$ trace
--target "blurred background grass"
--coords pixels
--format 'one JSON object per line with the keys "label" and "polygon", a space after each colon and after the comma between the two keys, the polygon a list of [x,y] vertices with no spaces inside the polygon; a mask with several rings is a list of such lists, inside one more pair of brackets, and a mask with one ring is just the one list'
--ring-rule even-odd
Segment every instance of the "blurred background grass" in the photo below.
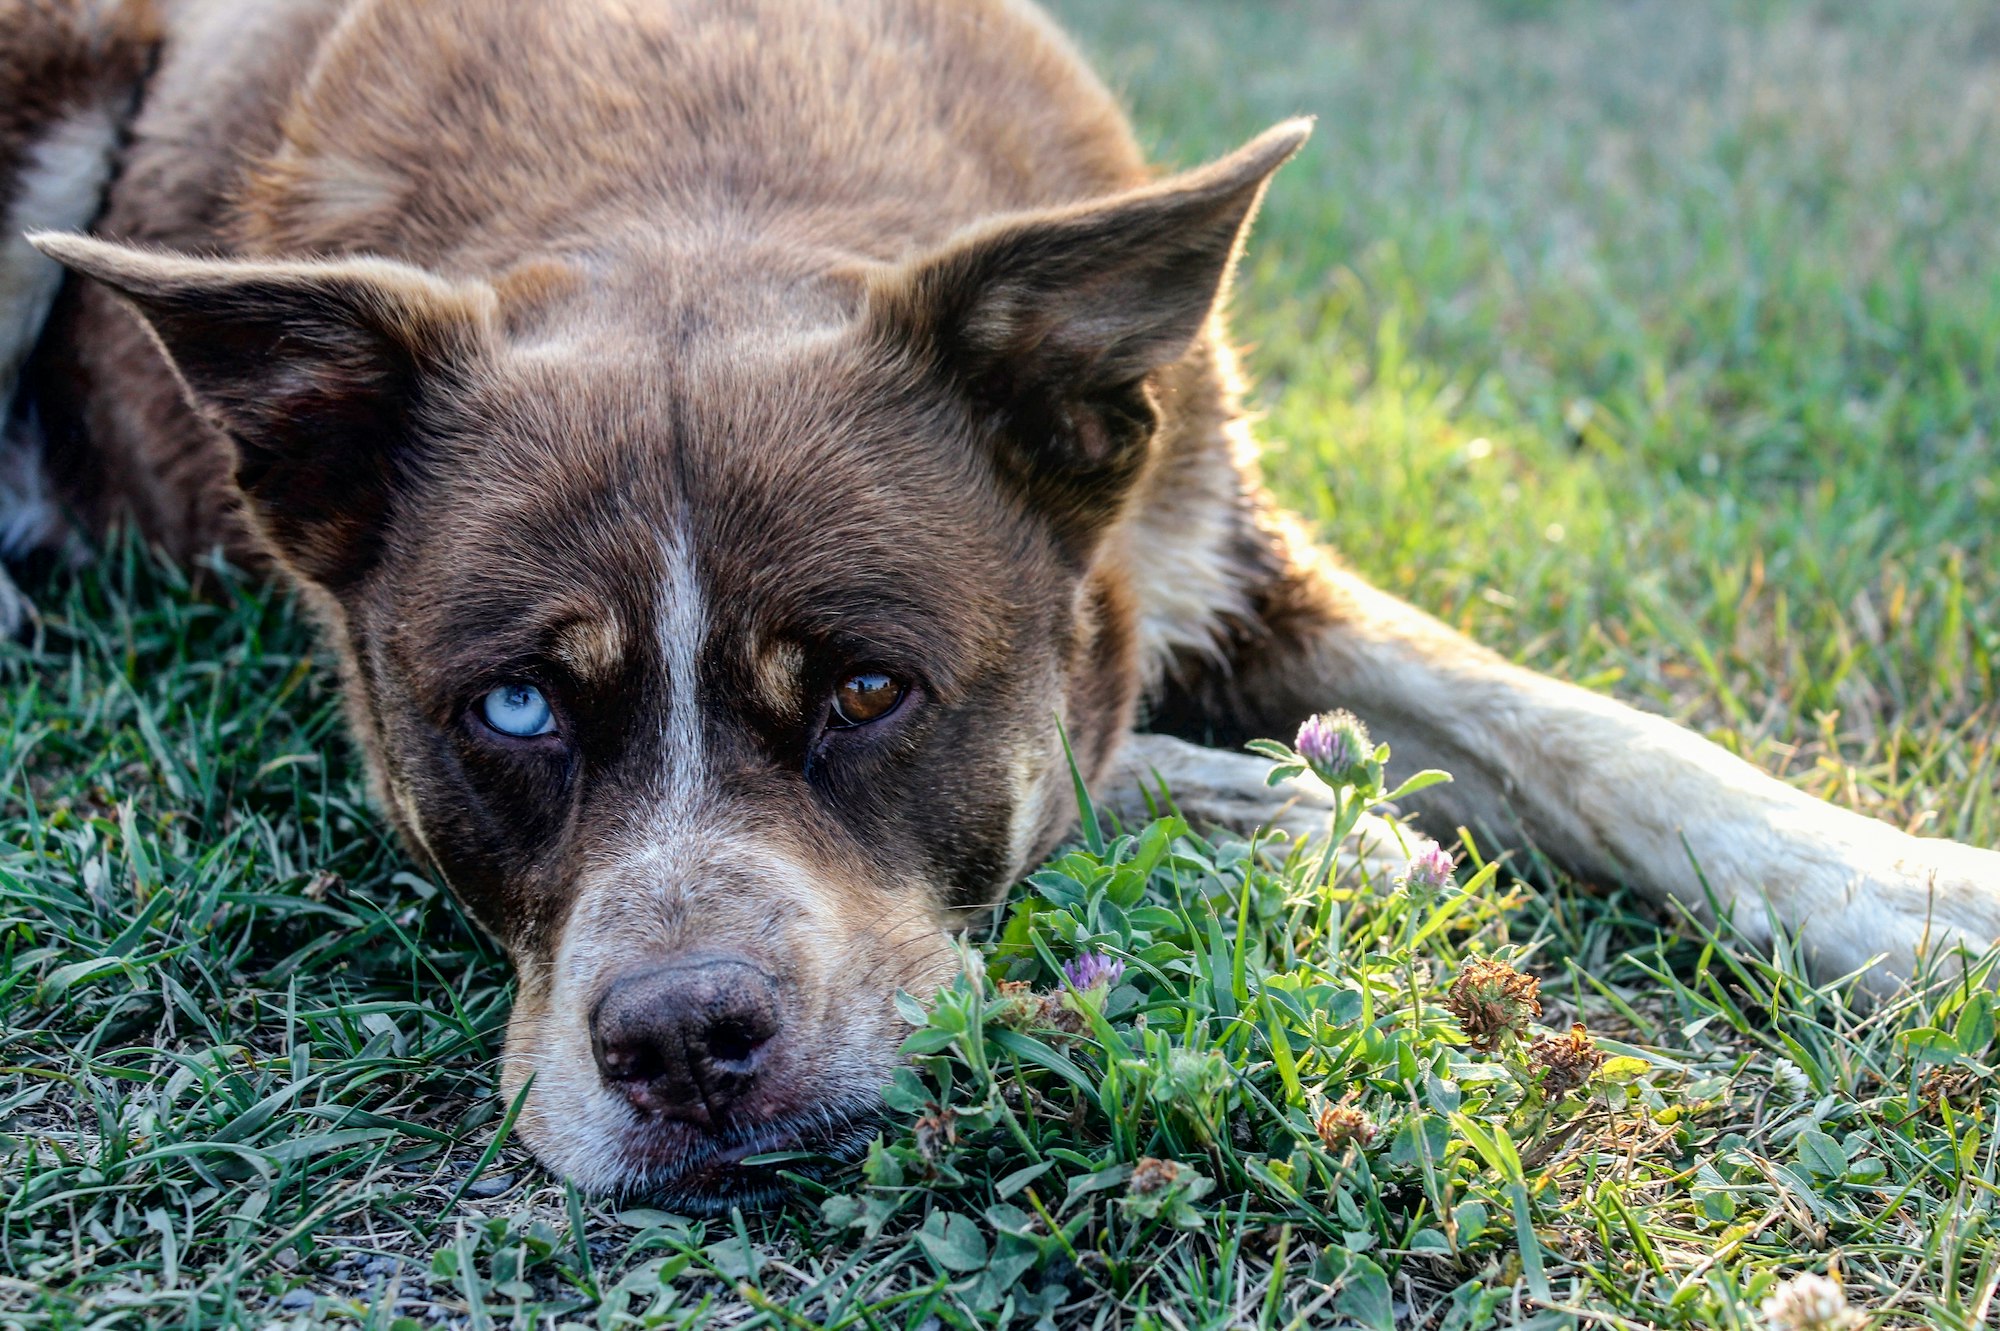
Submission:
{"label": "blurred background grass", "polygon": [[1522,661],[1671,713],[1823,796],[1926,830],[1992,844],[1999,836],[1993,698],[2000,671],[2000,456],[2000,6],[1972,0],[1330,0],[1242,4],[1194,0],[1059,0],[1053,7],[1132,107],[1146,142],[1165,163],[1192,165],[1291,113],[1318,116],[1315,139],[1273,185],[1234,303],[1235,332],[1249,347],[1272,483],[1368,575]]}

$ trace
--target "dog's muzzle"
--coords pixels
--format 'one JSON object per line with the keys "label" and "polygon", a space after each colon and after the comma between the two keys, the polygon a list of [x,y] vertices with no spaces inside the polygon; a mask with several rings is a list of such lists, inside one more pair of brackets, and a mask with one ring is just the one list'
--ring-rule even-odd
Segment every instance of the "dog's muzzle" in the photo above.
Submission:
{"label": "dog's muzzle", "polygon": [[733,1108],[750,1098],[782,1026],[779,997],[773,978],[747,961],[715,953],[681,958],[658,967],[625,973],[609,984],[593,1008],[590,1022],[593,1053],[602,1081],[647,1115],[683,1121],[715,1133],[730,1128]]}

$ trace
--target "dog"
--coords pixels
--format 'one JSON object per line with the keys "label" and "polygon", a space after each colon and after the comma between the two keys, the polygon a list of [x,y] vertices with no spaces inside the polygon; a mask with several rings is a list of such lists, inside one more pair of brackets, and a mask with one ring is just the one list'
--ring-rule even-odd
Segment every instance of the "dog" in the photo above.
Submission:
{"label": "dog", "polygon": [[1348,572],[1265,493],[1222,312],[1234,262],[1269,178],[1308,138],[1305,121],[1282,123],[1221,160],[1174,175],[1149,168],[1119,107],[1056,27],[1024,0],[174,0],[0,0],[0,183],[7,214],[0,363],[18,381],[5,455],[10,555],[127,523],[182,560],[219,548],[294,585],[321,621],[380,810],[517,968],[502,1084],[539,1159],[582,1186],[704,1210],[767,1196],[772,1178],[745,1159],[780,1148],[851,1154],[867,1142],[901,1032],[891,995],[930,990],[955,970],[949,924],[995,899],[1071,832],[1072,766],[1117,811],[1151,779],[1200,824],[1324,828],[1322,795],[1265,786],[1268,765],[1237,748],[1336,704],[1360,714],[1402,768],[1452,771],[1410,811],[1433,829],[1464,828],[1761,939],[1789,930],[1817,971],[1892,989],[1949,948],[2000,939],[2000,853],[1908,834],[1809,798],[1666,720],[1515,666]]}

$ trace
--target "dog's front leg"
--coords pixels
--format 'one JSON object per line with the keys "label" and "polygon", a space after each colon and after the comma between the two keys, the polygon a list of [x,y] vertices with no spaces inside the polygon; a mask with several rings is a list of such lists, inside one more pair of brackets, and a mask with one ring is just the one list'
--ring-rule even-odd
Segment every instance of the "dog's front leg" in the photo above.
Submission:
{"label": "dog's front leg", "polygon": [[[1331,790],[1309,778],[1292,778],[1273,786],[1267,781],[1273,763],[1251,755],[1204,746],[1159,733],[1131,735],[1093,797],[1128,830],[1143,824],[1163,800],[1199,831],[1221,830],[1248,837],[1274,833],[1316,848],[1323,845],[1336,810]],[[1363,814],[1349,834],[1337,866],[1341,875],[1358,875],[1369,884],[1385,883],[1406,867],[1417,835],[1372,814]]]}
{"label": "dog's front leg", "polygon": [[1162,719],[1235,742],[1259,733],[1284,738],[1304,715],[1326,707],[1350,707],[1392,748],[1392,781],[1421,767],[1441,767],[1456,778],[1414,800],[1418,820],[1435,837],[1463,825],[1482,837],[1482,846],[1533,846],[1582,877],[1629,884],[1663,906],[1682,905],[1707,918],[1712,900],[1753,941],[1768,942],[1772,918],[1798,938],[1818,974],[1838,975],[1885,957],[1870,983],[1878,991],[1916,973],[1918,955],[1964,943],[1976,954],[2000,938],[2000,853],[1916,836],[1808,797],[1668,720],[1513,665],[1300,544],[1286,562],[1284,581],[1262,600],[1272,611],[1240,644],[1231,668],[1164,700]]}

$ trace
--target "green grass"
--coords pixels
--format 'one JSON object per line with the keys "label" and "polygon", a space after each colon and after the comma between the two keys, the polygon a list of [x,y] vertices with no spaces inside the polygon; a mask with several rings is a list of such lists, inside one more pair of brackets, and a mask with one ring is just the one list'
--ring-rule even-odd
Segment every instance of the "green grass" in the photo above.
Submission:
{"label": "green grass", "polygon": [[[1757,1306],[1781,1277],[1835,1266],[1872,1326],[1974,1328],[2000,1309],[1994,1006],[1962,988],[1866,1013],[1727,939],[1658,931],[1628,899],[1479,873],[1441,896],[1321,885],[1312,863],[1273,864],[1157,826],[1078,848],[1027,883],[918,1031],[876,1153],[776,1214],[697,1223],[568,1194],[507,1139],[492,1074],[508,997],[504,963],[399,853],[367,806],[330,689],[289,600],[227,576],[205,597],[129,550],[44,588],[40,644],[0,649],[0,1324],[38,1326],[424,1325],[1021,1326],[1762,1326]],[[1930,832],[2000,842],[2000,550],[2000,20],[1982,0],[1425,0],[1311,4],[1072,0],[1060,6],[1166,160],[1191,164],[1298,110],[1321,116],[1316,140],[1273,189],[1237,299],[1275,484],[1369,575],[1522,660],[1677,716],[1819,795]],[[1504,957],[1540,978],[1546,1028],[1583,1020],[1612,1060],[1583,1093],[1553,1098],[1527,1042],[1473,1050],[1444,1001],[1471,957]],[[1050,990],[1056,963],[1085,948],[1126,958],[1122,983],[1082,1008],[999,995],[1002,978]],[[1351,1090],[1377,1135],[1329,1149],[1312,1119]],[[1132,1188],[1141,1157],[1182,1162],[1166,1188]]]}

